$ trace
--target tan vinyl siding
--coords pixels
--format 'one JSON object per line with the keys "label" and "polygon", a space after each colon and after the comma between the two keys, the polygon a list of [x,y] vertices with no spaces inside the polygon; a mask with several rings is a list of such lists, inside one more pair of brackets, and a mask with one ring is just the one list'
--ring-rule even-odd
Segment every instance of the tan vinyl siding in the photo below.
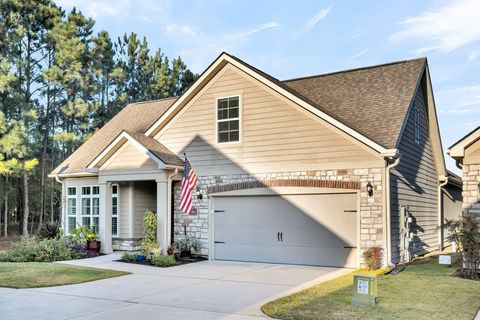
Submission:
{"label": "tan vinyl siding", "polygon": [[146,210],[148,209],[156,212],[156,183],[153,181],[136,181],[134,184],[134,238],[142,238],[144,234],[143,223],[143,217]]}
{"label": "tan vinyl siding", "polygon": [[[438,235],[437,231],[438,219],[438,188],[438,175],[430,137],[427,115],[424,100],[423,90],[420,86],[415,97],[414,104],[410,109],[406,125],[400,139],[398,148],[401,155],[400,164],[391,173],[391,191],[392,257],[394,262],[398,262],[401,254],[400,249],[400,221],[401,207],[408,207],[414,222],[411,230],[414,236],[410,251],[414,255],[419,255],[437,249],[438,245]],[[415,144],[414,106],[419,107],[420,115],[420,144]]]}
{"label": "tan vinyl siding", "polygon": [[469,146],[465,149],[465,155],[463,161],[464,164],[479,164],[480,162],[480,139]]}
{"label": "tan vinyl siding", "polygon": [[111,161],[107,162],[101,169],[105,174],[112,171],[118,172],[119,171],[137,170],[146,171],[158,170],[158,165],[145,154],[144,154],[132,144],[130,142],[126,142],[126,144],[120,148],[116,154],[112,157]]}
{"label": "tan vinyl siding", "polygon": [[[280,97],[279,95],[264,87],[253,79],[228,66],[213,80],[208,88],[159,135],[159,141],[176,154],[186,153],[200,175],[217,174],[233,174],[281,171],[293,166],[312,169],[332,167],[332,164],[350,166],[362,162],[378,162],[377,165],[383,165],[377,156],[323,124],[319,119]],[[241,113],[240,117],[241,143],[216,144],[216,98],[240,95]]]}
{"label": "tan vinyl siding", "polygon": [[119,187],[119,233],[118,237],[124,238],[128,238],[129,234],[129,215],[128,217],[129,211],[129,184],[120,184]]}

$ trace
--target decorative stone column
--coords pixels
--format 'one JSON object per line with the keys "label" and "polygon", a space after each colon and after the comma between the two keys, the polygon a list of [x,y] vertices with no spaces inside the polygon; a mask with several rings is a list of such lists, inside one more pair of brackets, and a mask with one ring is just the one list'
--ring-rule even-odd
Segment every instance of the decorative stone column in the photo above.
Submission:
{"label": "decorative stone column", "polygon": [[100,201],[99,216],[100,224],[99,229],[101,245],[101,252],[105,254],[111,253],[113,252],[112,247],[112,191],[110,183],[99,183],[100,193]]}

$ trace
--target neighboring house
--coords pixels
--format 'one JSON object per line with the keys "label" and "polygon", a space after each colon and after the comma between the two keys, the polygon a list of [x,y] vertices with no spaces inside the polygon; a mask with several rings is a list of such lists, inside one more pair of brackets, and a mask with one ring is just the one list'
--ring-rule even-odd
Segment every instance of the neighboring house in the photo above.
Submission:
{"label": "neighboring house", "polygon": [[463,191],[463,209],[465,213],[472,213],[480,216],[480,127],[477,128],[458,141],[449,148],[447,152],[452,158],[456,160],[457,166],[462,169]]}
{"label": "neighboring house", "polygon": [[[362,250],[375,245],[384,248],[385,262],[392,263],[438,249],[442,244],[442,234],[437,227],[443,219],[442,203],[456,200],[458,192],[444,198],[441,190],[447,179],[427,61],[423,58],[309,77],[280,81],[228,54],[222,53],[184,94],[177,98],[130,104],[102,128],[50,174],[63,184],[63,218],[66,231],[75,228],[76,223],[91,225],[99,229],[103,252],[135,245],[143,236],[142,216],[146,208],[156,211],[158,219],[158,241],[163,250],[184,233],[197,238],[202,242],[201,253],[213,259],[353,267],[360,266]],[[184,152],[201,179],[194,200],[195,214],[188,216],[178,211]],[[405,214],[410,214],[410,233],[406,234],[400,225]]]}

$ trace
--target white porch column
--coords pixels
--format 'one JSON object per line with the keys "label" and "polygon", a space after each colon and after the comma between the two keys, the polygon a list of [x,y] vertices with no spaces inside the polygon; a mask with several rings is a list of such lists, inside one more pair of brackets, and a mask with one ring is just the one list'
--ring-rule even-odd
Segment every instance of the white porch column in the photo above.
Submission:
{"label": "white porch column", "polygon": [[162,251],[162,253],[166,253],[166,250],[170,243],[168,235],[169,235],[169,227],[168,196],[168,185],[167,181],[161,180],[157,180],[157,239],[159,245]]}
{"label": "white porch column", "polygon": [[107,254],[113,252],[112,247],[112,194],[111,185],[107,182],[99,184],[100,190],[100,201],[99,216],[100,224],[99,229],[101,245],[101,252]]}

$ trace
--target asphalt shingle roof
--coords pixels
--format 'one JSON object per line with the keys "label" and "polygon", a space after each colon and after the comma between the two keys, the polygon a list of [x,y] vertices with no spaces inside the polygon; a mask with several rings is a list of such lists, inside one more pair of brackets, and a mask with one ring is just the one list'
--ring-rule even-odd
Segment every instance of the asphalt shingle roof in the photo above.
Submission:
{"label": "asphalt shingle roof", "polygon": [[[249,65],[236,57],[228,55],[232,58],[257,72],[279,86],[307,102],[321,111],[331,116],[387,149],[395,148],[408,110],[426,63],[426,58],[422,58],[314,76],[281,81]],[[166,99],[130,104],[113,118],[51,173],[67,174],[85,172],[85,168],[124,130],[133,136],[148,149],[161,159],[165,159],[170,164],[183,165],[182,161],[159,142],[144,135],[148,128],[154,124],[178,98]]]}

